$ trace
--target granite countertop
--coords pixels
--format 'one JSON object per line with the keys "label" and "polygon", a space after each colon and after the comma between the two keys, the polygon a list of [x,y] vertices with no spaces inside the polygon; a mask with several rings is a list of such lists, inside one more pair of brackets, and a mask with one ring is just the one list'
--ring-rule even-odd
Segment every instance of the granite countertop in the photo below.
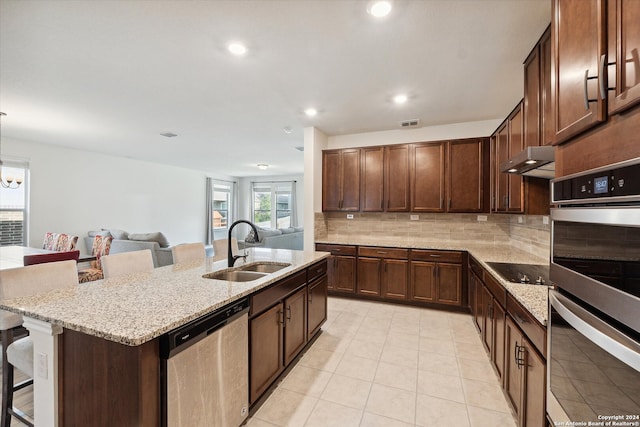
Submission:
{"label": "granite countertop", "polygon": [[372,237],[364,236],[360,238],[318,239],[315,243],[337,244],[367,246],[380,246],[405,248],[466,251],[482,264],[483,268],[494,276],[518,302],[522,304],[542,325],[546,325],[548,317],[548,286],[513,283],[505,280],[486,263],[494,262],[549,265],[549,260],[530,253],[509,245],[501,245],[474,243],[442,241],[414,238]]}
{"label": "granite countertop", "polygon": [[280,249],[252,248],[247,250],[248,256],[246,261],[238,260],[235,266],[260,261],[291,263],[288,267],[254,281],[246,282],[233,282],[201,278],[204,274],[228,268],[226,260],[214,262],[209,258],[202,262],[187,264],[179,264],[158,268],[152,272],[79,284],[74,288],[0,302],[0,308],[33,318],[60,325],[66,328],[131,346],[140,345],[212,311],[251,294],[328,256],[325,252],[295,251]]}

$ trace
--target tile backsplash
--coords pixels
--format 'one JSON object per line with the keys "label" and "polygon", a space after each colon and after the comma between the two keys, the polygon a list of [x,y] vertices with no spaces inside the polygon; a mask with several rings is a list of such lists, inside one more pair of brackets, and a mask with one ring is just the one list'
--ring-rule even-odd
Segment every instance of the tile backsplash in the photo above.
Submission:
{"label": "tile backsplash", "polygon": [[548,217],[525,215],[485,214],[418,214],[418,220],[410,220],[416,214],[404,213],[353,213],[353,219],[347,219],[347,213],[339,212],[315,213],[315,239],[329,240],[352,237],[377,235],[396,238],[417,238],[428,241],[439,242],[452,242],[461,241],[486,244],[509,244],[541,257],[549,258],[550,227]]}

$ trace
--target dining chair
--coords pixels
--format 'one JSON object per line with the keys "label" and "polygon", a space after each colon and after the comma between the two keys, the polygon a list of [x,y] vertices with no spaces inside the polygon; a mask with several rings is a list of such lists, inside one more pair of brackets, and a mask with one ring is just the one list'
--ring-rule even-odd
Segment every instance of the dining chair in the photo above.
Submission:
{"label": "dining chair", "polygon": [[[13,397],[15,392],[33,384],[33,343],[30,336],[17,338],[16,333],[23,321],[22,316],[5,310],[0,310],[0,332],[2,336],[2,411],[0,422],[0,427],[9,427],[12,417],[29,426],[33,426],[33,421],[20,410],[13,407]],[[78,280],[76,262],[72,260],[51,262],[10,269],[0,270],[0,300],[4,300],[29,296],[57,289],[71,288],[78,284]],[[14,367],[28,375],[31,378],[14,385]]]}
{"label": "dining chair", "polygon": [[[228,239],[220,239],[214,241],[214,253],[213,260],[216,261],[224,259],[227,259],[228,255]],[[235,256],[239,251],[236,237],[232,237],[231,242],[232,252]]]}
{"label": "dining chair", "polygon": [[74,236],[67,234],[63,233],[59,233],[47,232],[44,239],[43,244],[43,249],[55,251],[70,251],[75,250],[78,239],[78,236]]}
{"label": "dining chair", "polygon": [[197,243],[188,243],[176,245],[171,248],[173,260],[174,265],[175,264],[187,262],[203,261],[206,255],[204,243]]}
{"label": "dining chair", "polygon": [[153,260],[151,251],[148,249],[145,250],[126,252],[106,256],[102,257],[102,268],[105,280],[106,279],[123,276],[131,274],[152,272],[154,268]]}
{"label": "dining chair", "polygon": [[92,248],[92,255],[96,257],[96,261],[91,261],[89,268],[78,270],[78,276],[79,282],[82,283],[103,279],[104,275],[102,270],[101,261],[102,257],[108,255],[110,250],[112,238],[111,236],[95,236]]}
{"label": "dining chair", "polygon": [[61,261],[70,260],[78,261],[80,252],[79,250],[74,250],[72,251],[58,252],[42,254],[23,255],[23,265],[25,266],[44,263]]}

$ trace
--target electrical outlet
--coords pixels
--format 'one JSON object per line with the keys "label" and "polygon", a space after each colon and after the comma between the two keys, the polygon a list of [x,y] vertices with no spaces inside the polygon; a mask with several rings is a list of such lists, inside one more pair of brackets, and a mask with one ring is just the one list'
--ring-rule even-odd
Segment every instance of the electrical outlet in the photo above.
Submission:
{"label": "electrical outlet", "polygon": [[346,217],[346,219],[354,219],[354,215],[352,214],[347,214]]}
{"label": "electrical outlet", "polygon": [[547,216],[543,216],[542,221],[544,225],[548,225],[549,223],[549,217]]}
{"label": "electrical outlet", "polygon": [[478,215],[477,217],[477,221],[480,222],[486,222],[487,220],[487,216],[485,215]]}
{"label": "electrical outlet", "polygon": [[415,221],[419,220],[419,215],[412,214],[411,216],[410,214],[410,220]]}
{"label": "electrical outlet", "polygon": [[518,216],[518,223],[522,224],[523,222],[523,216]]}
{"label": "electrical outlet", "polygon": [[37,353],[37,359],[36,357],[37,363],[37,373],[40,378],[47,379],[48,377],[48,361],[47,354],[43,353]]}

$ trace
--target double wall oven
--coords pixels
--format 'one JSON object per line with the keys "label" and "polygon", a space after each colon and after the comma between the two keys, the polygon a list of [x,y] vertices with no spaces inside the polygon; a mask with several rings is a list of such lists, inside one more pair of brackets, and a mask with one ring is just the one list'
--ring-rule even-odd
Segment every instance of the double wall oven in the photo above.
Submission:
{"label": "double wall oven", "polygon": [[549,313],[547,375],[547,411],[552,425],[617,425],[640,426],[640,158],[553,180],[551,184],[552,203],[559,206],[551,211],[552,227],[550,277],[553,286],[549,294]]}

